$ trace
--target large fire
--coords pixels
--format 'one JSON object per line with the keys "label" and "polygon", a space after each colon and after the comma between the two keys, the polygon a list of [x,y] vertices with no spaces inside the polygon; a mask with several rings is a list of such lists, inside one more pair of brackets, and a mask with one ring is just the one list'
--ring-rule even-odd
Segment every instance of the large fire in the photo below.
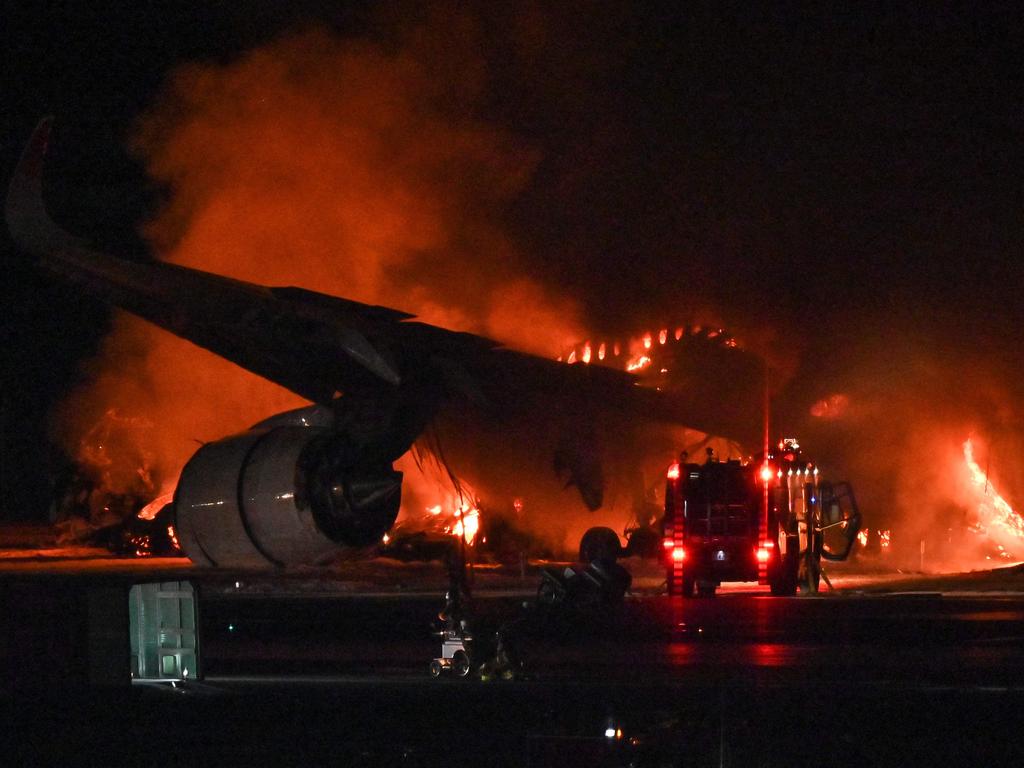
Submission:
{"label": "large fire", "polygon": [[465,539],[466,544],[472,546],[480,527],[480,510],[475,506],[464,501],[460,501],[449,505],[437,504],[426,509],[429,516],[427,520],[434,518],[439,522],[435,523],[442,528],[443,532],[459,539]]}
{"label": "large fire", "polygon": [[988,475],[979,465],[974,456],[973,440],[969,439],[963,443],[963,453],[972,486],[976,496],[973,510],[976,517],[976,527],[979,533],[990,539],[999,546],[1000,551],[1004,557],[1014,557],[1013,553],[1024,552],[1024,520],[999,493],[993,485]]}
{"label": "large fire", "polygon": [[[694,325],[690,327],[678,327],[673,331],[666,327],[656,331],[649,331],[622,341],[603,341],[593,342],[587,339],[556,359],[571,364],[589,364],[593,361],[620,368],[628,372],[642,371],[652,364],[655,346],[665,346],[672,340],[679,342],[686,336],[716,339],[725,347],[736,348],[740,346],[736,339],[728,334],[721,328]],[[667,369],[658,369],[663,373],[667,373]]]}
{"label": "large fire", "polygon": [[451,534],[457,538],[464,538],[467,545],[473,545],[480,526],[480,514],[478,509],[472,508],[468,505],[463,505],[454,513],[455,521],[451,528]]}
{"label": "large fire", "polygon": [[[479,44],[447,45],[456,26],[471,38],[475,32],[439,14],[385,45],[339,38],[319,30],[287,35],[227,62],[187,65],[173,72],[162,95],[139,120],[133,146],[155,180],[173,192],[167,204],[144,229],[158,258],[264,284],[301,286],[363,302],[397,307],[439,326],[480,333],[529,352],[549,356],[583,334],[574,300],[528,276],[535,257],[518,246],[505,231],[506,210],[528,183],[540,156],[520,137],[478,117],[485,63]],[[91,457],[100,486],[145,484],[139,499],[149,500],[166,480],[176,476],[198,445],[242,430],[271,414],[306,404],[301,398],[201,349],[128,316],[119,315],[85,386],[70,396],[57,420],[70,452],[78,454],[81,441],[103,447]],[[89,429],[114,408],[148,425],[145,462]],[[448,69],[465,77],[437,79],[438,51],[451,51]],[[421,472],[405,460],[407,490]],[[426,494],[411,510],[421,510],[439,496]],[[152,477],[135,472],[142,465]]]}

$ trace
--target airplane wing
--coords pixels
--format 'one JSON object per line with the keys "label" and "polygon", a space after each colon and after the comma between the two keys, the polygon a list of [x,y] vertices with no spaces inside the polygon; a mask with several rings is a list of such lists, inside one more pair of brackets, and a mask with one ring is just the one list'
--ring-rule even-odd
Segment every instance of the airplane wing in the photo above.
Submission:
{"label": "airplane wing", "polygon": [[741,439],[757,432],[757,420],[750,422],[743,408],[733,413],[716,399],[713,387],[705,391],[665,393],[638,386],[634,376],[604,367],[565,364],[508,349],[489,339],[417,322],[411,314],[384,307],[368,305],[295,287],[268,287],[158,261],[133,261],[96,251],[58,227],[48,216],[42,197],[42,166],[52,122],[41,121],[25,150],[9,188],[5,219],[17,245],[35,258],[38,268],[217,354],[318,404],[345,404],[343,419],[357,420],[368,411],[391,432],[381,453],[396,457],[407,450],[445,404],[464,403],[485,418],[513,419],[537,413],[539,403],[547,403],[546,412],[574,408],[584,421],[603,408],[629,418],[651,418],[679,423],[710,433]]}

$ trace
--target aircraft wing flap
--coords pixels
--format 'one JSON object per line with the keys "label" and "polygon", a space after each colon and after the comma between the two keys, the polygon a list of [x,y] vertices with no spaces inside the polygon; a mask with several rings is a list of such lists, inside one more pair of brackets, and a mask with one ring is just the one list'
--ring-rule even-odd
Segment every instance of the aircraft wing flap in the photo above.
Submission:
{"label": "aircraft wing flap", "polygon": [[309,310],[321,309],[335,317],[351,316],[356,319],[378,322],[390,321],[395,322],[410,319],[416,316],[405,312],[377,305],[369,305],[295,286],[269,288],[270,293],[283,301],[299,303]]}

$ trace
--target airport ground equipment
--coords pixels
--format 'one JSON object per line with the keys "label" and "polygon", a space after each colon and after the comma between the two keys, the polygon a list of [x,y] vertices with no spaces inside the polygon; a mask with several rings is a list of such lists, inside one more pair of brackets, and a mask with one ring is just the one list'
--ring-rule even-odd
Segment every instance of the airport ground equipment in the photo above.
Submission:
{"label": "airport ground equipment", "polygon": [[538,589],[537,601],[542,606],[566,605],[579,606],[620,603],[631,585],[632,577],[613,557],[600,557],[585,565],[543,568],[541,572],[541,582]]}
{"label": "airport ground equipment", "polygon": [[457,677],[467,677],[471,668],[470,645],[472,641],[472,635],[463,627],[441,629],[438,633],[442,641],[441,656],[432,660],[430,664],[430,672],[433,677],[439,677],[442,673],[447,672]]}

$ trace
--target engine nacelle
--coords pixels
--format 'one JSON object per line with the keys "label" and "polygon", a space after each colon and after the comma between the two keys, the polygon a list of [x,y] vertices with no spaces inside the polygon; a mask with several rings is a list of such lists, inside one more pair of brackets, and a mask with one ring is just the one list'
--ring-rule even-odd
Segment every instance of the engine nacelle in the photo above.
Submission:
{"label": "engine nacelle", "polygon": [[244,432],[200,447],[184,468],[175,495],[176,532],[183,551],[196,564],[229,567],[266,567],[270,565],[310,565],[321,562],[345,547],[364,548],[377,543],[394,522],[400,505],[402,474],[389,466],[363,466],[358,461],[359,450],[333,431],[317,427],[280,426]]}

